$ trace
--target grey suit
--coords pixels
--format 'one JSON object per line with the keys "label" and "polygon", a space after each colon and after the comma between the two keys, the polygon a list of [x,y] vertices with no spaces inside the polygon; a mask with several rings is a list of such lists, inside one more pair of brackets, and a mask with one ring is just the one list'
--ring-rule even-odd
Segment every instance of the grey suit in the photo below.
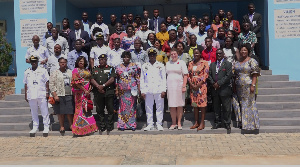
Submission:
{"label": "grey suit", "polygon": [[217,62],[213,62],[210,66],[209,72],[208,83],[209,81],[212,85],[217,82],[219,86],[219,88],[215,90],[213,86],[211,91],[212,93],[213,104],[215,116],[215,123],[221,123],[221,105],[222,103],[223,119],[224,123],[228,125],[230,125],[231,119],[231,101],[232,91],[231,87],[232,69],[232,65],[228,60],[224,59],[219,68],[218,73],[216,73],[216,68]]}

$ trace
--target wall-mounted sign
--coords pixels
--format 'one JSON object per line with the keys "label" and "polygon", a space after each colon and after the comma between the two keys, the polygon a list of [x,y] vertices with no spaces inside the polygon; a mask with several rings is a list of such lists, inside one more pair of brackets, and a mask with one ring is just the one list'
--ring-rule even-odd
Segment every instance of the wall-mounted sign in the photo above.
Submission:
{"label": "wall-mounted sign", "polygon": [[300,0],[274,0],[274,4],[278,4],[289,3],[300,3]]}
{"label": "wall-mounted sign", "polygon": [[34,14],[47,13],[47,0],[20,0],[20,14]]}
{"label": "wall-mounted sign", "polygon": [[21,42],[21,47],[28,47],[33,45],[32,41],[32,37],[35,35],[37,35],[39,36],[41,41],[47,29],[46,24],[47,26],[47,19],[23,19],[25,20],[20,20],[20,24]]}
{"label": "wall-mounted sign", "polygon": [[281,9],[277,10],[274,10],[274,18],[275,38],[300,38],[300,9]]}

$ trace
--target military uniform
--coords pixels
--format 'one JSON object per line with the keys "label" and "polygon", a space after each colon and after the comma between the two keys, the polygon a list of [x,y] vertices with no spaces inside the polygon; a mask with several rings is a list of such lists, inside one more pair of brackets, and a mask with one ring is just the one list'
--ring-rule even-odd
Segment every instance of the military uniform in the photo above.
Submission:
{"label": "military uniform", "polygon": [[[49,80],[49,76],[47,70],[41,67],[37,67],[36,70],[32,70],[32,68],[28,68],[24,73],[24,78],[23,82],[27,87],[26,93],[27,95],[27,100],[28,100],[31,111],[33,124],[33,128],[30,132],[30,134],[34,134],[38,131],[39,123],[38,112],[38,108],[40,108],[43,119],[44,129],[43,133],[48,134],[49,130],[50,119],[49,118],[48,108],[46,96],[47,91],[46,84]],[[38,60],[37,56],[31,56],[31,61],[36,61]]]}
{"label": "military uniform", "polygon": [[[113,127],[114,101],[114,94],[115,84],[113,83],[109,85],[105,86],[105,83],[112,77],[116,77],[115,69],[112,67],[108,65],[104,66],[106,67],[100,68],[100,66],[95,66],[92,71],[92,79],[94,79],[99,85],[103,85],[105,93],[100,93],[96,87],[93,88],[93,91],[95,99],[96,111],[100,119],[100,125],[99,129],[103,132],[106,128],[109,131],[113,130],[114,126]],[[109,122],[105,123],[105,115],[104,111],[105,107],[106,106],[108,113],[108,121]]]}

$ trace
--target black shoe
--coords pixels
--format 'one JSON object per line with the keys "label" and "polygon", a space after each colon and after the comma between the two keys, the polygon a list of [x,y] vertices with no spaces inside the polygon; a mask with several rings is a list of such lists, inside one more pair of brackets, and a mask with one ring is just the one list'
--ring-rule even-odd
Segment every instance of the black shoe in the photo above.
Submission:
{"label": "black shoe", "polygon": [[64,136],[65,132],[65,130],[60,130],[61,137],[62,136]]}
{"label": "black shoe", "polygon": [[226,125],[225,123],[225,129],[227,129],[227,134],[230,134],[231,133],[231,129],[230,125]]}
{"label": "black shoe", "polygon": [[217,129],[221,127],[221,124],[219,123],[214,123],[213,127],[210,129]]}

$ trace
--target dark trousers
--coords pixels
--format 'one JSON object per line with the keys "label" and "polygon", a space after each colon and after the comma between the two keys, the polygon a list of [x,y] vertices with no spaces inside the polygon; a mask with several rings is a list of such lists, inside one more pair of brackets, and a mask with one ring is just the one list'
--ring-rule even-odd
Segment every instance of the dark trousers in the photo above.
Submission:
{"label": "dark trousers", "polygon": [[258,57],[259,61],[258,62],[260,67],[263,66],[263,62],[260,52],[260,39],[262,38],[258,37],[257,38],[257,43],[255,44],[254,51],[256,56]]}
{"label": "dark trousers", "polygon": [[[215,123],[221,123],[222,121],[223,120],[225,124],[230,125],[231,121],[231,96],[223,96],[215,95],[217,96],[212,96],[212,100],[214,109],[215,117]],[[222,114],[221,111],[221,104],[222,106]]]}
{"label": "dark trousers", "polygon": [[[114,95],[105,96],[103,95],[95,94],[95,101],[96,111],[99,117],[100,125],[99,129],[102,131],[104,131],[106,128],[108,131],[112,131],[114,128],[113,116],[114,110]],[[105,117],[105,110],[104,112],[105,107],[105,105],[108,112],[107,122],[106,124]]]}

